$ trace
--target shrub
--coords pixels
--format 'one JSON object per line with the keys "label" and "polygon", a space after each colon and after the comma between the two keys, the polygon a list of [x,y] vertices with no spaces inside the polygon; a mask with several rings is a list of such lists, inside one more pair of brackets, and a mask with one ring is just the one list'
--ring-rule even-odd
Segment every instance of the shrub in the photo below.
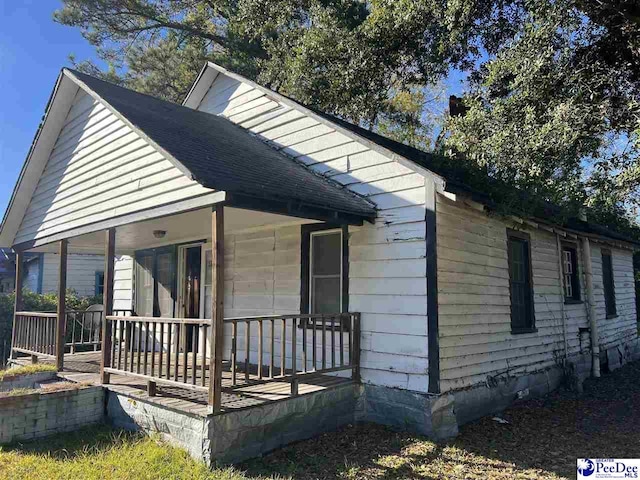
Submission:
{"label": "shrub", "polygon": [[[14,292],[7,294],[0,294],[0,365],[3,365],[10,352],[11,337],[15,296]],[[55,312],[57,308],[57,294],[53,293],[38,294],[25,289],[23,292],[23,311],[46,312]],[[78,295],[75,290],[69,289],[66,293],[66,300],[67,310],[84,310],[91,305],[102,303],[102,296],[83,297]]]}

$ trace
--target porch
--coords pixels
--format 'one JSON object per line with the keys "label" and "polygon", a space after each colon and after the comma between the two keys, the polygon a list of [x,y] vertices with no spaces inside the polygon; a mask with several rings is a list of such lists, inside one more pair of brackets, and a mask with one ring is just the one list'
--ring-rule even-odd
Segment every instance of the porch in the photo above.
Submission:
{"label": "porch", "polygon": [[[166,407],[203,416],[223,414],[322,391],[359,380],[360,314],[348,311],[348,293],[339,274],[334,280],[333,297],[328,303],[337,307],[335,313],[299,313],[312,305],[310,296],[292,296],[299,305],[298,312],[279,314],[277,304],[261,315],[224,317],[225,280],[225,210],[231,228],[227,233],[252,237],[267,228],[337,232],[340,237],[336,254],[341,271],[346,241],[345,229],[338,223],[325,224],[317,220],[213,205],[210,209],[202,209],[110,228],[104,233],[90,233],[35,247],[36,251],[58,251],[60,258],[58,312],[28,312],[21,309],[21,294],[17,295],[12,342],[12,354],[14,363],[45,362],[57,365],[60,374],[71,381],[101,384],[110,391]],[[69,311],[65,304],[66,257],[70,249],[105,252],[104,305],[86,312]],[[131,308],[114,310],[114,259],[120,253],[134,258]],[[295,254],[294,268],[286,267],[286,288],[298,295],[306,281],[298,273],[305,268],[300,254]],[[265,270],[257,265],[246,270],[243,281],[260,282]],[[190,250],[196,250],[198,261],[193,268],[189,263]],[[164,261],[169,277],[153,262]],[[21,281],[22,269],[17,269],[17,282]]]}

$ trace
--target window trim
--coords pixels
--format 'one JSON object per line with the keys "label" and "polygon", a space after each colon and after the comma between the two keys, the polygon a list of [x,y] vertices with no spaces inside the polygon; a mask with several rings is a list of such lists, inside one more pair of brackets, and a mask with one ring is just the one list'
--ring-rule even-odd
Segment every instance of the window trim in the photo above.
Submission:
{"label": "window trim", "polygon": [[[615,279],[613,269],[613,257],[612,250],[603,248],[601,250],[601,266],[602,278],[603,294],[605,306],[605,319],[612,319],[618,317],[615,289]],[[608,305],[605,284],[605,278],[604,259],[605,255],[609,257],[610,261],[610,268],[612,296],[613,305]]]}
{"label": "window trim", "polygon": [[341,274],[341,313],[345,313],[349,311],[349,260],[348,229],[348,225],[324,224],[310,224],[301,226],[301,279],[300,302],[300,312],[303,314],[310,314],[311,290],[310,286],[311,278],[311,249],[312,243],[311,239],[312,235],[323,232],[327,233],[332,230],[337,231],[341,231],[342,247]]}
{"label": "window trim", "polygon": [[[516,334],[534,333],[538,331],[536,327],[534,291],[531,242],[531,238],[528,233],[507,228],[506,232],[507,236],[507,257],[508,262],[507,269],[509,288],[510,305],[511,333]],[[528,271],[528,278],[530,298],[530,321],[531,325],[524,327],[513,327],[513,320],[512,288],[511,273],[511,256],[509,246],[509,240],[513,238],[527,243]]]}
{"label": "window trim", "polygon": [[[563,241],[565,242],[561,242],[561,247],[562,283],[563,297],[565,305],[574,304],[580,304],[583,302],[582,297],[582,291],[580,279],[580,269],[578,253],[578,247],[577,243]],[[574,271],[571,277],[575,276],[575,290],[572,297],[567,297],[565,294],[565,278],[566,274],[565,271],[564,252],[566,248],[573,252],[573,265]]]}

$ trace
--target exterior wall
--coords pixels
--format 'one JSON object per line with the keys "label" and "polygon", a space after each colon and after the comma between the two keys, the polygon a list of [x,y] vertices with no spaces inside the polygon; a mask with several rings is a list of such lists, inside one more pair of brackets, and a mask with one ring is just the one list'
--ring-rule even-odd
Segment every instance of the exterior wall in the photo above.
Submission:
{"label": "exterior wall", "polygon": [[300,313],[300,257],[301,235],[299,226],[278,228],[267,228],[257,231],[225,236],[225,317],[252,316],[275,314]]}
{"label": "exterior wall", "polygon": [[[104,256],[89,254],[69,254],[67,266],[67,288],[75,290],[80,296],[91,296],[95,295],[96,272],[104,272]],[[43,257],[43,266],[42,293],[57,292],[59,271],[59,254],[47,253]]]}
{"label": "exterior wall", "polygon": [[[511,334],[509,284],[506,228],[524,228],[520,224],[493,217],[438,195],[437,211],[438,260],[441,386],[442,391],[449,391],[535,373],[557,365],[564,356],[565,340],[562,316],[566,317],[566,342],[569,356],[574,358],[591,352],[589,332],[580,333],[580,329],[588,327],[582,248],[578,243],[578,262],[583,303],[565,305],[561,287],[556,234],[539,229],[525,228],[530,235],[536,333]],[[619,316],[615,319],[605,319],[601,268],[600,247],[592,241],[592,258],[601,348],[605,349],[637,339],[633,275],[632,252],[612,247],[616,295]]]}
{"label": "exterior wall", "polygon": [[638,327],[636,317],[635,292],[632,252],[609,248],[612,254],[612,263],[617,314],[616,318],[606,318],[602,272],[601,246],[592,245],[592,265],[594,276],[594,291],[597,309],[599,339],[601,351],[627,343],[637,338]]}
{"label": "exterior wall", "polygon": [[101,422],[104,416],[104,388],[98,387],[73,388],[69,390],[47,393],[38,393],[0,398],[0,444],[5,444],[37,438],[80,429],[84,426]]}
{"label": "exterior wall", "polygon": [[211,192],[185,176],[105,107],[83,91],[79,89],[27,209],[15,239],[16,244],[114,217]]}
{"label": "exterior wall", "polygon": [[114,264],[114,310],[128,310],[133,308],[132,298],[133,292],[133,260],[131,256],[123,255],[117,255]]}
{"label": "exterior wall", "polygon": [[[375,224],[350,229],[350,299],[349,310],[362,312],[362,377],[364,382],[426,392],[428,387],[425,234],[425,181],[424,177],[300,112],[279,104],[260,91],[219,73],[198,109],[223,116],[247,129],[278,149],[317,172],[372,200],[380,210]],[[292,267],[287,288],[293,288],[293,282],[299,283],[300,275]],[[294,305],[293,295],[287,302],[287,308]],[[269,302],[264,306],[269,311]]]}

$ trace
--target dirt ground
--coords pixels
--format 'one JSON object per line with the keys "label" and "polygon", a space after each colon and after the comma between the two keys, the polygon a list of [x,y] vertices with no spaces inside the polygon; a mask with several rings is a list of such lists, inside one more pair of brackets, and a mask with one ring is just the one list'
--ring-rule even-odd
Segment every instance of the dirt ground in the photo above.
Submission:
{"label": "dirt ground", "polygon": [[640,362],[635,362],[601,378],[586,380],[582,396],[566,390],[558,391],[542,399],[523,401],[499,415],[509,424],[498,423],[490,417],[462,427],[458,437],[446,443],[437,444],[423,438],[373,425],[354,426],[288,447],[263,458],[240,466],[250,478],[279,475],[300,479],[336,478],[357,479],[451,479],[576,478],[576,458],[586,457],[609,458],[640,458],[640,409]]}

